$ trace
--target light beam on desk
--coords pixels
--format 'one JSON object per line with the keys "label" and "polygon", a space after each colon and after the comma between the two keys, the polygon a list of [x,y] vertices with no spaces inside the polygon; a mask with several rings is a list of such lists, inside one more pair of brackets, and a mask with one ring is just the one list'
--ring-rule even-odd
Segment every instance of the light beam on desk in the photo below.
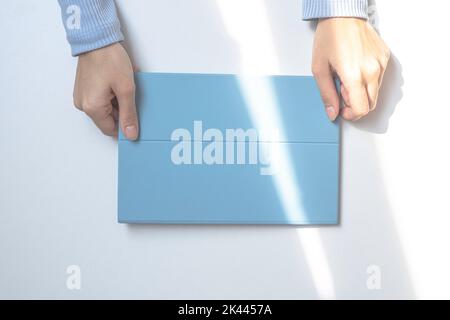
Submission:
{"label": "light beam on desk", "polygon": [[[280,74],[280,69],[265,5],[262,0],[216,0],[223,18],[225,26],[231,38],[238,43],[241,55],[241,71],[243,75],[238,77],[242,93],[248,107],[249,114],[256,127],[265,129],[269,132],[277,131],[278,138],[287,141],[273,85],[268,79],[252,76],[256,74]],[[277,192],[285,213],[290,220],[305,219],[302,201],[302,194],[296,179],[295,171],[287,144],[280,143],[275,154],[271,154],[271,163],[276,169],[276,173],[272,176]],[[300,242],[318,294],[320,298],[327,299],[335,298],[335,291],[331,272],[319,232],[316,228],[296,228],[296,232]]]}

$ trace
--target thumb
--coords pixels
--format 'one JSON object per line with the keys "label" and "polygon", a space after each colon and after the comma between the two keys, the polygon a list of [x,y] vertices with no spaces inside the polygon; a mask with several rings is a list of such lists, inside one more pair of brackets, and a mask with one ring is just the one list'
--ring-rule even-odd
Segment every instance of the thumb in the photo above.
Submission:
{"label": "thumb", "polygon": [[319,88],[320,92],[325,108],[328,117],[330,121],[334,121],[337,117],[339,113],[339,102],[340,102],[336,87],[333,76],[331,70],[327,64],[313,69],[313,73],[317,84]]}
{"label": "thumb", "polygon": [[130,84],[125,84],[118,86],[115,90],[113,89],[117,99],[119,110],[119,120],[122,131],[127,139],[132,140],[137,140],[139,133],[139,129],[138,120],[135,102],[135,90],[134,81]]}

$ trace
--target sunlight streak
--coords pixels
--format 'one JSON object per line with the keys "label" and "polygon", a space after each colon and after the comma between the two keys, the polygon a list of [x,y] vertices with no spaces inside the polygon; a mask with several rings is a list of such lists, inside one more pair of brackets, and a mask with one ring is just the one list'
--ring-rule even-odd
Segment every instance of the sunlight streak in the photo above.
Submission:
{"label": "sunlight streak", "polygon": [[[237,77],[248,107],[250,116],[256,127],[272,134],[269,138],[270,141],[286,141],[286,136],[273,86],[270,80],[258,77],[252,77],[247,74],[279,74],[280,70],[278,60],[265,5],[262,0],[217,0],[225,25],[230,36],[238,43],[242,59],[241,72],[244,75]],[[270,150],[270,160],[276,172],[272,177],[285,213],[290,221],[307,220],[302,202],[302,195],[297,182],[294,166],[287,145],[283,143],[268,143],[264,146],[276,145],[276,150]],[[297,228],[296,232],[304,252],[319,298],[326,299],[336,298],[332,275],[319,232],[317,228]]]}

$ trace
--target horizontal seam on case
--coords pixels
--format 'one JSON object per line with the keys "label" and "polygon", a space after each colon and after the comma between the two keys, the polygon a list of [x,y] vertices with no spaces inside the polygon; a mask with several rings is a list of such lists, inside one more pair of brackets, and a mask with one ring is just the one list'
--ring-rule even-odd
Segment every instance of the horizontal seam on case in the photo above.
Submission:
{"label": "horizontal seam on case", "polygon": [[182,141],[199,142],[236,142],[234,143],[242,142],[251,143],[249,142],[264,143],[272,143],[293,144],[339,144],[339,142],[311,141],[276,141],[256,140],[258,141],[251,140],[247,140],[243,141],[239,140],[162,140],[164,139],[158,140],[147,140],[147,139],[135,141],[130,141],[126,139],[121,139],[117,140],[120,142],[124,142],[132,144],[137,144],[140,142],[173,142],[177,143]]}

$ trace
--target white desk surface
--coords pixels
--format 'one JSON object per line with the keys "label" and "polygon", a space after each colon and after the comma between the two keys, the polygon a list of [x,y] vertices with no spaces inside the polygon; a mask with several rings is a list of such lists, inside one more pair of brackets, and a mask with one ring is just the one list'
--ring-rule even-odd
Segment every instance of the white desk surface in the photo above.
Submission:
{"label": "white desk surface", "polygon": [[[450,298],[450,261],[448,252],[450,213],[449,191],[450,171],[449,134],[446,128],[450,115],[448,76],[450,69],[448,41],[444,40],[450,6],[447,1],[377,1],[380,31],[392,49],[394,57],[386,76],[378,111],[362,122],[343,125],[341,226],[313,228],[262,226],[129,226],[116,223],[117,142],[101,135],[86,116],[72,107],[72,90],[76,60],[70,56],[56,1],[3,1],[0,13],[0,196],[0,298],[170,298],[174,299],[241,298],[263,299],[280,298]],[[228,73],[255,72],[282,74],[309,74],[313,32],[309,23],[301,21],[300,0],[192,0],[140,1],[120,0],[118,4],[130,51],[138,67],[143,71]],[[80,265],[82,290],[68,290],[66,268],[70,265]],[[381,273],[381,289],[371,291],[366,284],[374,264]]]}

